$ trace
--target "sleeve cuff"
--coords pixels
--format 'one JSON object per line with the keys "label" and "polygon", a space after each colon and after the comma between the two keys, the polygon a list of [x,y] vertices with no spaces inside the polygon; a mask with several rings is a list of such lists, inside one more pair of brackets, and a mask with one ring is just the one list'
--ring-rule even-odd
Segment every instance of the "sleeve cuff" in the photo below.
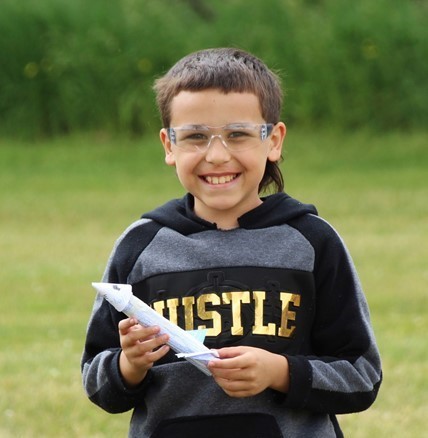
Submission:
{"label": "sleeve cuff", "polygon": [[115,368],[112,374],[112,383],[116,388],[119,391],[129,396],[135,396],[139,395],[144,392],[153,379],[153,374],[151,370],[148,371],[146,376],[140,384],[130,389],[126,384],[120,371],[119,363],[120,353],[121,350],[119,350],[116,355],[112,362]]}
{"label": "sleeve cuff", "polygon": [[308,402],[312,386],[312,370],[309,361],[305,358],[301,356],[291,356],[285,355],[288,361],[289,367],[290,381],[289,390],[284,399],[284,403],[291,408],[305,408]]}

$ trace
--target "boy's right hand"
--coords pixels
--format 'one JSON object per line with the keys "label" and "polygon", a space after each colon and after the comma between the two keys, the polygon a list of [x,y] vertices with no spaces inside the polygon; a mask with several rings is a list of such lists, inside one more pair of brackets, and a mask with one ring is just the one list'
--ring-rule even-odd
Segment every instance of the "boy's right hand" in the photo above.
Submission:
{"label": "boy's right hand", "polygon": [[119,365],[122,376],[128,386],[132,387],[140,384],[145,377],[148,371],[156,361],[162,358],[169,350],[169,346],[165,345],[169,338],[168,335],[157,336],[160,330],[160,327],[144,327],[139,324],[135,318],[127,318],[119,322],[119,327],[120,342],[122,350],[120,354]]}

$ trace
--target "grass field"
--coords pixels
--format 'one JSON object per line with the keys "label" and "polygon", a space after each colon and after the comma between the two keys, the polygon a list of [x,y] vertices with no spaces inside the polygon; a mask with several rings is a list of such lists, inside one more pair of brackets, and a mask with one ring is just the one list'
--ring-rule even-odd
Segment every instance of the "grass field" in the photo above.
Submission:
{"label": "grass field", "polygon": [[[0,140],[0,282],[2,290],[0,297],[0,437],[111,437],[126,436],[130,414],[108,415],[90,403],[83,392],[80,375],[80,359],[86,327],[94,296],[89,282],[100,279],[114,241],[126,226],[142,213],[171,198],[183,195],[172,169],[166,167],[156,137],[135,142],[93,135],[29,144]],[[345,435],[351,437],[425,437],[428,414],[427,286],[428,282],[428,135],[400,133],[378,136],[362,133],[348,135],[329,132],[305,133],[291,130],[286,143],[287,149],[283,166],[287,192],[305,202],[315,203],[321,214],[339,230],[350,248],[366,292],[384,365],[384,382],[377,401],[371,409],[363,413],[341,417]]]}

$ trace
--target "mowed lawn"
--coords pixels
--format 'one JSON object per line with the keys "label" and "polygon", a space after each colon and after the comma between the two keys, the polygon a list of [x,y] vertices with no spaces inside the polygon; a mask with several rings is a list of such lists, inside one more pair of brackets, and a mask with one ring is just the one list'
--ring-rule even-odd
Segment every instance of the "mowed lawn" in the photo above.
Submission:
{"label": "mowed lawn", "polygon": [[[87,401],[81,385],[80,362],[86,327],[95,294],[90,282],[99,280],[115,240],[126,226],[144,212],[173,197],[180,197],[183,193],[172,169],[164,165],[162,152],[156,136],[136,141],[113,138],[101,134],[78,136],[31,144],[17,141],[0,140],[0,310],[0,437],[118,437],[127,435],[129,414],[109,415]],[[314,203],[320,212],[343,236],[353,256],[370,305],[372,320],[382,355],[384,370],[384,381],[378,399],[371,409],[364,413],[339,417],[346,437],[425,437],[428,414],[427,284],[428,275],[428,135],[421,133],[400,133],[377,135],[366,133],[341,133],[295,130],[289,128],[283,166],[287,192],[305,202]]]}

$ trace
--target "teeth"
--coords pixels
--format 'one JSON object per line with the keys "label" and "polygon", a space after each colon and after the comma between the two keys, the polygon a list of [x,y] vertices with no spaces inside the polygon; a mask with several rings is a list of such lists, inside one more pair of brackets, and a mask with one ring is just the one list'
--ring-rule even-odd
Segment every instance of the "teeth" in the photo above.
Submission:
{"label": "teeth", "polygon": [[217,185],[218,184],[224,184],[229,182],[235,179],[236,178],[236,174],[232,175],[229,175],[217,177],[215,176],[206,176],[205,179],[209,184]]}

